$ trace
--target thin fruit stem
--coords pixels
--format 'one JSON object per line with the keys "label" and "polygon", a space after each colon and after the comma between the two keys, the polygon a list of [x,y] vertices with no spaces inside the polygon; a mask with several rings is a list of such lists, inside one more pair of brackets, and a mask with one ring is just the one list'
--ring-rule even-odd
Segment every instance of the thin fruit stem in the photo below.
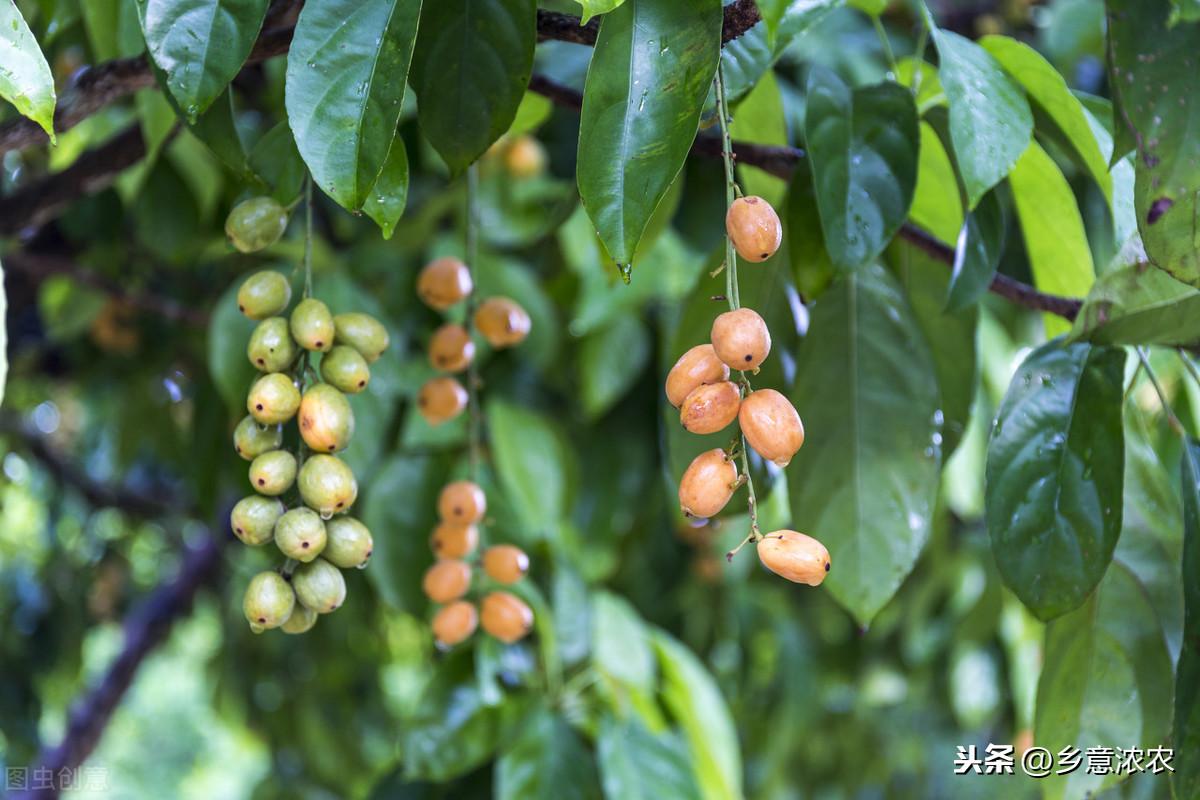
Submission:
{"label": "thin fruit stem", "polygon": [[305,190],[305,200],[306,212],[303,263],[304,261],[305,277],[304,298],[312,297],[312,251],[313,229],[313,200],[312,179],[310,174],[306,179]]}
{"label": "thin fruit stem", "polygon": [[879,17],[875,15],[871,15],[873,24],[881,45],[890,70],[892,79],[898,78],[899,74],[898,66],[891,45],[890,41]]}
{"label": "thin fruit stem", "polygon": [[1182,435],[1184,431],[1182,424],[1174,412],[1150,364],[1144,348],[1137,346],[1136,351],[1167,416],[1168,424],[1178,434]]}
{"label": "thin fruit stem", "polygon": [[1125,391],[1123,398],[1124,403],[1128,401],[1137,385],[1139,377],[1144,367],[1143,363],[1140,360],[1135,367],[1135,370],[1130,379],[1129,384]]}
{"label": "thin fruit stem", "polygon": [[[479,378],[476,360],[472,358],[469,364],[467,377],[468,389],[469,453],[471,479],[478,484],[481,456],[482,426],[479,397]],[[478,240],[479,217],[478,212],[478,169],[476,164],[470,164],[467,173],[467,191],[465,237],[465,248],[468,272],[473,274],[479,251]],[[466,302],[466,316],[464,324],[469,335],[474,338],[473,319],[475,307],[475,290],[473,289]]]}
{"label": "thin fruit stem", "polygon": [[1188,355],[1181,349],[1177,349],[1177,353],[1185,368],[1193,380],[1200,388],[1200,374]]}

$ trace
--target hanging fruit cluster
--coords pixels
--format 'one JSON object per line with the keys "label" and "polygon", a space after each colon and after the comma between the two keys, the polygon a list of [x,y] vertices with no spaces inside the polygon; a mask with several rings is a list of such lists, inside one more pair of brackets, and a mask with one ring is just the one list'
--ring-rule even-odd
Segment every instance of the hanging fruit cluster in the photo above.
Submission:
{"label": "hanging fruit cluster", "polygon": [[[762,563],[774,572],[790,580],[815,586],[821,583],[831,567],[827,550],[816,539],[788,529],[763,535],[758,528],[754,494],[744,450],[747,446],[778,467],[786,467],[804,442],[804,427],[795,407],[782,393],[770,388],[753,389],[747,373],[756,374],[771,352],[771,335],[765,320],[755,310],[739,306],[736,285],[736,257],[749,262],[763,262],[777,251],[782,241],[782,228],[775,210],[762,197],[739,197],[727,208],[726,227],[729,243],[725,268],[730,270],[730,310],[717,316],[712,324],[709,343],[698,344],[682,354],[667,375],[665,390],[669,402],[680,411],[680,424],[691,433],[704,435],[722,432],[736,420],[740,429],[728,449],[716,448],[697,455],[681,476],[678,493],[681,511],[688,517],[711,518],[721,511],[741,486],[748,485],[751,531],[748,541],[755,543]],[[736,459],[741,455],[743,469],[739,476]],[[740,373],[738,379],[731,379],[731,369]]]}
{"label": "hanging fruit cluster", "polygon": [[[279,570],[259,572],[250,582],[244,596],[243,611],[254,632],[280,627],[285,633],[301,633],[313,627],[318,615],[335,611],[345,600],[346,588],[340,569],[364,568],[373,548],[372,535],[364,524],[346,515],[357,497],[358,485],[352,470],[335,454],[345,449],[354,433],[354,416],[346,395],[364,391],[370,379],[370,365],[389,347],[386,328],[369,314],[355,312],[333,315],[324,302],[306,295],[287,317],[282,316],[291,303],[291,287],[284,275],[271,270],[252,274],[238,290],[238,310],[258,323],[247,344],[247,358],[261,374],[248,391],[247,414],[233,432],[236,452],[250,463],[249,480],[256,493],[238,501],[231,514],[232,531],[245,544],[257,547],[272,541],[287,560]],[[300,442],[294,452],[284,448],[284,426],[296,419]],[[320,353],[319,373],[309,360]]]}
{"label": "hanging fruit cluster", "polygon": [[[525,602],[509,591],[490,588],[489,583],[505,586],[519,582],[529,569],[529,557],[517,547],[503,543],[484,549],[481,560],[476,554],[487,508],[486,494],[478,484],[467,479],[448,483],[440,492],[436,506],[440,520],[430,536],[430,546],[437,560],[423,577],[423,590],[430,600],[440,606],[433,617],[432,628],[438,647],[450,648],[468,639],[480,624],[488,634],[505,643],[513,643],[525,637],[533,626],[533,612]],[[443,312],[472,297],[474,286],[469,268],[459,259],[444,256],[429,263],[419,274],[416,293],[430,308]],[[531,318],[521,306],[507,297],[490,297],[465,316],[493,349],[512,347],[523,341],[531,329]],[[428,353],[431,365],[441,372],[460,373],[473,368],[476,350],[470,327],[449,321],[438,328],[430,340]],[[417,409],[432,426],[456,418],[472,402],[471,393],[449,374],[430,379],[417,394]],[[481,566],[486,578],[478,605],[471,599],[473,577]],[[474,423],[471,431],[473,464],[480,431]],[[475,389],[476,378],[472,372],[467,381]]]}

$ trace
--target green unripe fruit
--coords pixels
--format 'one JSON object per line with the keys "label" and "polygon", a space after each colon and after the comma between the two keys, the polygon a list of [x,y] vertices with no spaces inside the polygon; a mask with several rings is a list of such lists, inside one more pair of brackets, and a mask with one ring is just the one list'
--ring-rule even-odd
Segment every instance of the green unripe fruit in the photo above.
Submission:
{"label": "green unripe fruit", "polygon": [[340,607],[345,600],[346,588],[344,579],[340,571],[334,565],[322,558],[318,558],[311,562],[300,565],[293,574],[292,583],[296,597],[302,605],[320,614],[330,613]]}
{"label": "green unripe fruit", "polygon": [[344,394],[328,384],[315,384],[304,393],[298,414],[301,437],[312,450],[322,453],[333,453],[345,448],[353,436],[355,425],[354,415]]}
{"label": "green unripe fruit", "polygon": [[320,513],[322,517],[327,519],[336,513],[344,512],[350,508],[357,496],[357,482],[350,468],[338,458],[328,455],[316,455],[305,461],[299,475],[299,488],[301,496],[306,505]]}
{"label": "green unripe fruit", "polygon": [[283,494],[292,486],[296,478],[297,466],[295,457],[288,451],[276,450],[261,455],[252,462],[249,472],[250,483],[256,491],[263,495],[276,496]]}
{"label": "green unripe fruit", "polygon": [[280,272],[265,270],[250,275],[240,286],[237,297],[239,310],[249,318],[259,320],[280,314],[287,307],[291,299],[291,288],[287,279]]}
{"label": "green unripe fruit", "polygon": [[245,460],[252,460],[263,453],[277,449],[282,445],[283,436],[281,427],[277,425],[262,426],[251,416],[247,416],[239,422],[235,429],[233,438],[236,452]]}
{"label": "green unripe fruit", "polygon": [[288,221],[287,210],[271,197],[262,196],[251,198],[240,203],[232,209],[226,220],[225,229],[227,236],[236,249],[244,253],[256,252],[270,246],[280,239],[286,229]]}
{"label": "green unripe fruit", "polygon": [[234,533],[240,541],[251,546],[260,546],[273,538],[276,524],[285,511],[285,507],[279,500],[258,495],[251,495],[240,500],[234,507],[231,513],[231,526]]}
{"label": "green unripe fruit", "polygon": [[299,634],[304,633],[311,629],[316,623],[318,616],[316,612],[297,602],[289,619],[279,629],[287,634]]}
{"label": "green unripe fruit", "polygon": [[264,372],[281,372],[292,364],[298,352],[298,348],[290,336],[288,321],[282,317],[271,317],[260,322],[251,335],[247,348],[247,357],[257,370]]}
{"label": "green unripe fruit", "polygon": [[338,314],[334,319],[337,339],[340,344],[347,345],[358,351],[369,364],[375,362],[389,346],[389,336],[385,327],[373,316],[360,312]]}
{"label": "green unripe fruit", "polygon": [[252,626],[261,626],[264,630],[278,627],[288,620],[295,605],[296,596],[292,588],[284,578],[274,571],[265,571],[259,573],[252,578],[245,592],[243,603],[243,610],[246,618]]}
{"label": "green unripe fruit", "polygon": [[247,410],[254,419],[263,424],[274,425],[289,421],[298,411],[301,399],[300,393],[290,376],[282,373],[272,373],[260,377],[252,386],[247,399]]}
{"label": "green unripe fruit", "polygon": [[370,379],[370,370],[365,358],[355,348],[345,345],[338,345],[322,358],[320,369],[321,375],[326,382],[343,392],[354,394],[364,390]]}
{"label": "green unripe fruit", "polygon": [[275,544],[286,557],[302,562],[309,562],[318,556],[326,546],[327,537],[325,525],[316,512],[302,507],[288,511],[279,518],[274,531]]}
{"label": "green unripe fruit", "polygon": [[299,303],[292,313],[290,319],[290,327],[293,339],[302,347],[308,350],[326,352],[332,349],[335,337],[335,328],[332,315],[327,306],[322,301],[307,297]]}
{"label": "green unripe fruit", "polygon": [[373,539],[367,527],[359,520],[349,517],[336,517],[325,525],[327,540],[322,556],[336,566],[344,569],[365,567],[373,551]]}

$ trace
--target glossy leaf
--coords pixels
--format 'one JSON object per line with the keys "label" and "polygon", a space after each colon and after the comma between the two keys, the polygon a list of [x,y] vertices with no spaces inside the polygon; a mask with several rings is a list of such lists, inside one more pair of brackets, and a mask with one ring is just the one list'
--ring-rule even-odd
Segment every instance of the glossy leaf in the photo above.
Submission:
{"label": "glossy leaf", "polygon": [[499,800],[591,800],[600,796],[595,768],[591,754],[568,724],[560,717],[546,709],[538,709],[522,721],[518,737],[496,763],[494,796]]}
{"label": "glossy leaf", "polygon": [[406,205],[409,179],[409,166],[404,141],[400,136],[396,136],[383,167],[372,188],[363,207],[364,212],[379,225],[385,239],[390,239]]}
{"label": "glossy leaf", "polygon": [[877,258],[908,215],[916,185],[919,135],[916,111],[911,92],[891,82],[851,90],[834,72],[816,67],[809,74],[805,130],[825,242],[834,263],[844,269],[854,269]]}
{"label": "glossy leaf", "polygon": [[625,599],[602,591],[594,596],[591,615],[593,660],[597,669],[632,688],[647,692],[654,690],[656,678],[656,665],[647,630],[636,610]]}
{"label": "glossy leaf", "polygon": [[567,507],[567,461],[570,453],[557,426],[546,417],[529,409],[496,397],[487,404],[486,411],[496,470],[509,499],[534,536],[545,536],[562,520]]}
{"label": "glossy leaf", "polygon": [[536,2],[532,0],[441,0],[424,5],[411,74],[412,86],[417,95],[419,118],[422,131],[450,168],[452,174],[460,173],[508,130],[521,103],[532,72],[536,33]]}
{"label": "glossy leaf", "polygon": [[394,138],[417,28],[420,3],[403,0],[309,0],[302,9],[289,52],[285,88],[287,116],[299,150],[317,185],[344,208],[361,210],[385,164]]}
{"label": "glossy leaf", "polygon": [[650,218],[683,165],[697,131],[700,115],[718,64],[722,18],[719,0],[629,0],[604,17],[586,80],[580,123],[577,177],[582,202],[611,258],[621,265],[630,265]]}
{"label": "glossy leaf", "polygon": [[1184,518],[1184,541],[1181,567],[1183,582],[1185,611],[1183,645],[1176,670],[1173,739],[1176,772],[1172,779],[1176,797],[1191,797],[1200,792],[1200,442],[1189,438],[1185,444],[1181,471]]}
{"label": "glossy leaf", "polygon": [[[1031,143],[1012,171],[1009,180],[1035,285],[1041,292],[1070,297],[1085,296],[1095,279],[1095,269],[1082,218],[1072,189],[1051,157],[1037,143]],[[1061,318],[1047,314],[1045,318],[1046,335],[1053,336],[1069,331],[1070,324]]]}
{"label": "glossy leaf", "polygon": [[[765,20],[753,26],[741,36],[729,42],[722,48],[721,66],[726,88],[727,99],[732,103],[754,87],[765,73],[773,66],[787,48],[803,34],[826,18],[830,12],[842,5],[842,0],[789,0],[783,4],[782,12],[778,10],[779,0],[771,0],[758,5]],[[769,27],[769,19],[777,13],[781,13],[773,32]]]}
{"label": "glossy leaf", "polygon": [[597,739],[597,753],[604,795],[607,800],[660,800],[665,797],[674,800],[698,800],[703,797],[696,781],[686,744],[673,731],[651,732],[635,715],[621,721],[606,716],[602,721]]}
{"label": "glossy leaf", "polygon": [[53,75],[40,47],[15,2],[0,3],[0,43],[4,50],[4,68],[0,72],[0,96],[14,105],[21,114],[31,119],[43,128],[53,143],[56,139],[54,129],[54,115],[56,100]]}
{"label": "glossy leaf", "polygon": [[909,213],[911,221],[947,244],[953,244],[963,225],[963,212],[958,183],[953,164],[935,130],[926,122],[921,122],[920,127],[918,172],[913,201]]}
{"label": "glossy leaf", "polygon": [[934,28],[933,37],[940,60],[939,76],[949,105],[950,135],[970,208],[975,206],[986,192],[1006,176],[1029,144],[1033,125],[1032,114],[1024,93],[986,50],[956,33]]}
{"label": "glossy leaf", "polygon": [[1121,529],[1124,456],[1122,413],[1124,350],[1080,344],[1065,345],[1056,339],[1031,352],[1015,375],[998,413],[987,450],[986,517],[995,559],[1004,581],[1039,619],[1050,620],[1078,607],[1101,579],[1111,559]]}
{"label": "glossy leaf", "polygon": [[1089,293],[1071,331],[1070,338],[1102,344],[1133,344],[1175,346],[1193,345],[1200,341],[1200,290],[1178,281],[1147,263],[1140,262],[1109,271],[1099,277]]}
{"label": "glossy leaf", "polygon": [[946,299],[947,310],[960,310],[976,304],[987,291],[996,274],[1005,243],[1006,222],[1004,208],[994,192],[988,192],[973,210],[967,213],[955,245],[955,257]]}
{"label": "glossy leaf", "polygon": [[622,4],[626,0],[576,0],[582,7],[581,24],[585,24],[595,16],[607,13],[613,10]]}
{"label": "glossy leaf", "polygon": [[1196,227],[1200,212],[1200,139],[1194,133],[1200,125],[1200,72],[1195,65],[1196,54],[1200,51],[1200,24],[1188,21],[1170,25],[1171,5],[1169,0],[1108,0],[1110,83],[1113,87],[1117,122],[1136,145],[1135,164],[1135,206],[1139,228],[1149,259],[1181,281],[1200,286],[1200,228]]}
{"label": "glossy leaf", "polygon": [[167,89],[187,117],[193,121],[217,99],[240,70],[257,39],[268,5],[268,0],[141,0],[137,5],[141,25],[150,58],[165,75]]}
{"label": "glossy leaf", "polygon": [[579,356],[580,382],[580,398],[585,414],[594,419],[606,413],[638,380],[651,355],[652,343],[645,325],[635,316],[620,316],[605,327],[590,334],[581,342]]}
{"label": "glossy leaf", "polygon": [[810,327],[797,355],[797,375],[792,399],[806,425],[807,439],[787,471],[794,527],[820,539],[831,551],[832,569],[823,586],[864,626],[887,604],[913,567],[927,539],[938,485],[941,429],[936,371],[924,335],[894,279],[878,266],[869,266],[835,284],[812,306]]}
{"label": "glossy leaf", "polygon": [[655,631],[654,644],[662,674],[662,701],[683,730],[689,745],[695,777],[705,800],[723,800],[742,796],[742,761],[736,730],[728,708],[718,686],[703,664],[686,646],[662,631]]}

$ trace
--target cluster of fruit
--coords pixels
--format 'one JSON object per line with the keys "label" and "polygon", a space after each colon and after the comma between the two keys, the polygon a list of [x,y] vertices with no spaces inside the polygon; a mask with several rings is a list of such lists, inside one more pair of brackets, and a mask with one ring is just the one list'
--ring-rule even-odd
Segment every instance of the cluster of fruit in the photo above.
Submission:
{"label": "cluster of fruit", "polygon": [[[468,405],[468,392],[458,380],[452,376],[468,369],[475,357],[475,343],[466,325],[448,321],[437,329],[430,340],[428,353],[431,365],[437,370],[452,375],[441,375],[428,380],[419,390],[416,402],[421,415],[433,426],[455,419]],[[418,277],[417,292],[422,301],[432,309],[444,312],[471,296],[474,286],[470,270],[460,259],[442,256],[424,267]],[[504,349],[521,343],[531,330],[531,320],[527,312],[514,300],[500,295],[486,299],[475,308],[470,322],[493,349]]]}
{"label": "cluster of fruit", "polygon": [[[771,351],[771,334],[765,321],[755,310],[739,306],[717,316],[710,330],[710,342],[692,347],[681,356],[668,373],[665,389],[669,402],[680,410],[680,421],[685,430],[701,435],[721,432],[737,418],[741,433],[727,451],[718,447],[698,455],[686,469],[678,484],[681,511],[688,517],[709,518],[719,513],[748,478],[739,474],[735,461],[739,449],[748,445],[762,457],[784,468],[804,443],[804,427],[797,411],[785,396],[772,388],[752,389],[746,371],[756,373]],[[751,530],[761,560],[769,569],[792,581],[818,585],[831,567],[827,551],[817,540],[795,531],[781,530],[762,536]],[[782,228],[774,209],[762,197],[739,197],[729,208],[726,219],[727,233],[739,257],[750,262],[762,262],[775,253],[782,241]],[[730,379],[732,368],[742,374],[736,382]]]}
{"label": "cluster of fruit", "polygon": [[[256,493],[239,501],[231,513],[232,532],[246,545],[261,546],[272,540],[287,560],[279,571],[262,571],[249,582],[242,608],[254,632],[278,627],[290,634],[310,630],[319,614],[332,612],[342,604],[347,590],[340,569],[364,567],[373,549],[372,535],[364,524],[345,515],[357,498],[357,481],[349,466],[334,454],[346,448],[354,432],[354,417],[346,395],[364,391],[370,379],[370,365],[388,348],[388,331],[375,317],[357,312],[333,315],[323,301],[308,297],[301,300],[288,317],[281,316],[291,302],[291,287],[282,273],[264,270],[247,278],[236,296],[240,312],[259,322],[246,347],[249,360],[261,373],[248,392],[247,415],[234,429],[235,450],[250,463],[249,480]],[[284,448],[284,425],[296,418],[301,441],[294,452]],[[310,355],[320,353],[319,373],[309,364]],[[296,494],[284,500],[295,487]]]}

